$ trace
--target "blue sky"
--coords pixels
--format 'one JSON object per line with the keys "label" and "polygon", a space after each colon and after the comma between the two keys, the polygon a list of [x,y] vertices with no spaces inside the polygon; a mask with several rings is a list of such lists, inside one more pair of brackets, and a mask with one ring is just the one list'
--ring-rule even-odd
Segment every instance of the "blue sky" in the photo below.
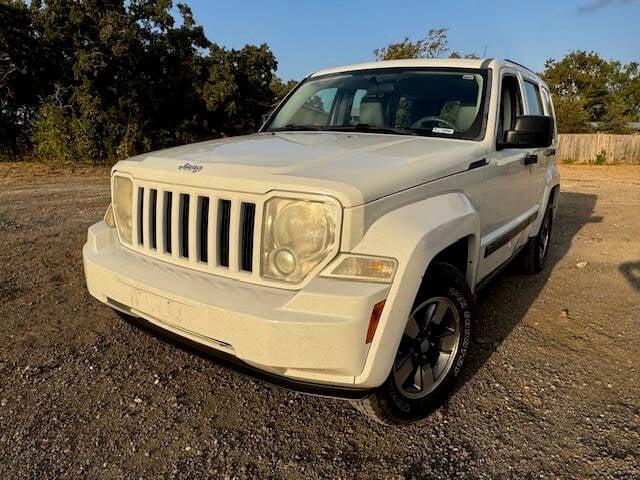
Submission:
{"label": "blue sky", "polygon": [[486,45],[486,56],[514,59],[540,72],[547,58],[559,58],[572,49],[595,50],[606,58],[624,61],[640,60],[640,0],[486,0],[384,0],[319,1],[249,0],[186,0],[193,10],[197,22],[203,25],[209,40],[229,48],[240,48],[248,43],[268,43],[278,60],[278,75],[285,79],[300,79],[307,73],[326,67],[372,60],[374,49],[407,36],[413,39],[421,37],[431,28],[449,28],[449,43],[452,50],[482,55]]}

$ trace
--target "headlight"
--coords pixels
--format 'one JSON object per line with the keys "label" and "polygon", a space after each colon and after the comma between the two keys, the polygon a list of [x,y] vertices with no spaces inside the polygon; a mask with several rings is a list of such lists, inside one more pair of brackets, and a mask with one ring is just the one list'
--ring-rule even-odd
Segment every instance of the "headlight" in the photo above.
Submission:
{"label": "headlight", "polygon": [[132,217],[133,189],[131,179],[117,175],[113,177],[113,187],[112,202],[117,229],[121,240],[130,245],[132,241]]}
{"label": "headlight", "polygon": [[391,258],[344,254],[331,264],[322,275],[322,276],[379,283],[392,283],[397,267],[397,261]]}
{"label": "headlight", "polygon": [[300,282],[315,267],[324,261],[334,248],[336,241],[337,222],[339,217],[338,207],[332,203],[282,198],[274,198],[265,203],[264,232],[262,250],[262,277],[294,283]]}

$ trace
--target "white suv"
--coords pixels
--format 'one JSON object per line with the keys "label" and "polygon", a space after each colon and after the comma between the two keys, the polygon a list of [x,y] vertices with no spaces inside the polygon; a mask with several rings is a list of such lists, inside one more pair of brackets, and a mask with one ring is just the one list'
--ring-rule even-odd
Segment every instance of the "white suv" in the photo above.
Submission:
{"label": "white suv", "polygon": [[305,392],[351,399],[363,411],[386,423],[401,423],[424,417],[445,399],[462,369],[472,341],[474,291],[517,254],[527,272],[539,272],[545,259],[558,198],[559,176],[554,160],[556,138],[553,109],[548,88],[535,73],[511,61],[485,60],[404,60],[362,64],[319,71],[305,78],[280,104],[257,134],[211,141],[154,152],[121,161],[112,169],[112,202],[103,221],[90,227],[83,251],[87,286],[92,295],[118,311],[133,316],[227,358],[240,368],[273,383]]}

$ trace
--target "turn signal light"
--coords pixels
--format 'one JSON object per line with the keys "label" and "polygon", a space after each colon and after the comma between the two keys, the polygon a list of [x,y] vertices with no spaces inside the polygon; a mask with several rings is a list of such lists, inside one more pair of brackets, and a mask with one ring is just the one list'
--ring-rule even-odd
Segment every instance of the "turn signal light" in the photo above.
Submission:
{"label": "turn signal light", "polygon": [[385,304],[385,300],[384,300],[374,305],[371,316],[368,328],[366,339],[366,345],[372,342],[378,326],[382,313]]}

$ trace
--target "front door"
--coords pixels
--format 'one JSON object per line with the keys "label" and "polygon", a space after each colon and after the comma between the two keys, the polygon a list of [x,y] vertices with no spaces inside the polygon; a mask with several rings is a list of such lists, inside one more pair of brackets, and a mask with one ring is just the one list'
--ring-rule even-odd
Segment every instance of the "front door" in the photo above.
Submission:
{"label": "front door", "polygon": [[[538,192],[532,177],[536,164],[533,157],[535,153],[533,149],[511,148],[496,150],[488,164],[486,188],[486,213],[482,228],[481,255],[478,279],[480,280],[509,259],[523,241],[524,232],[528,230],[526,226],[534,220],[537,210]],[[527,114],[521,81],[518,72],[505,68],[502,72],[499,96],[500,102],[497,121],[496,145],[504,139],[504,132],[514,127],[516,117]]]}

